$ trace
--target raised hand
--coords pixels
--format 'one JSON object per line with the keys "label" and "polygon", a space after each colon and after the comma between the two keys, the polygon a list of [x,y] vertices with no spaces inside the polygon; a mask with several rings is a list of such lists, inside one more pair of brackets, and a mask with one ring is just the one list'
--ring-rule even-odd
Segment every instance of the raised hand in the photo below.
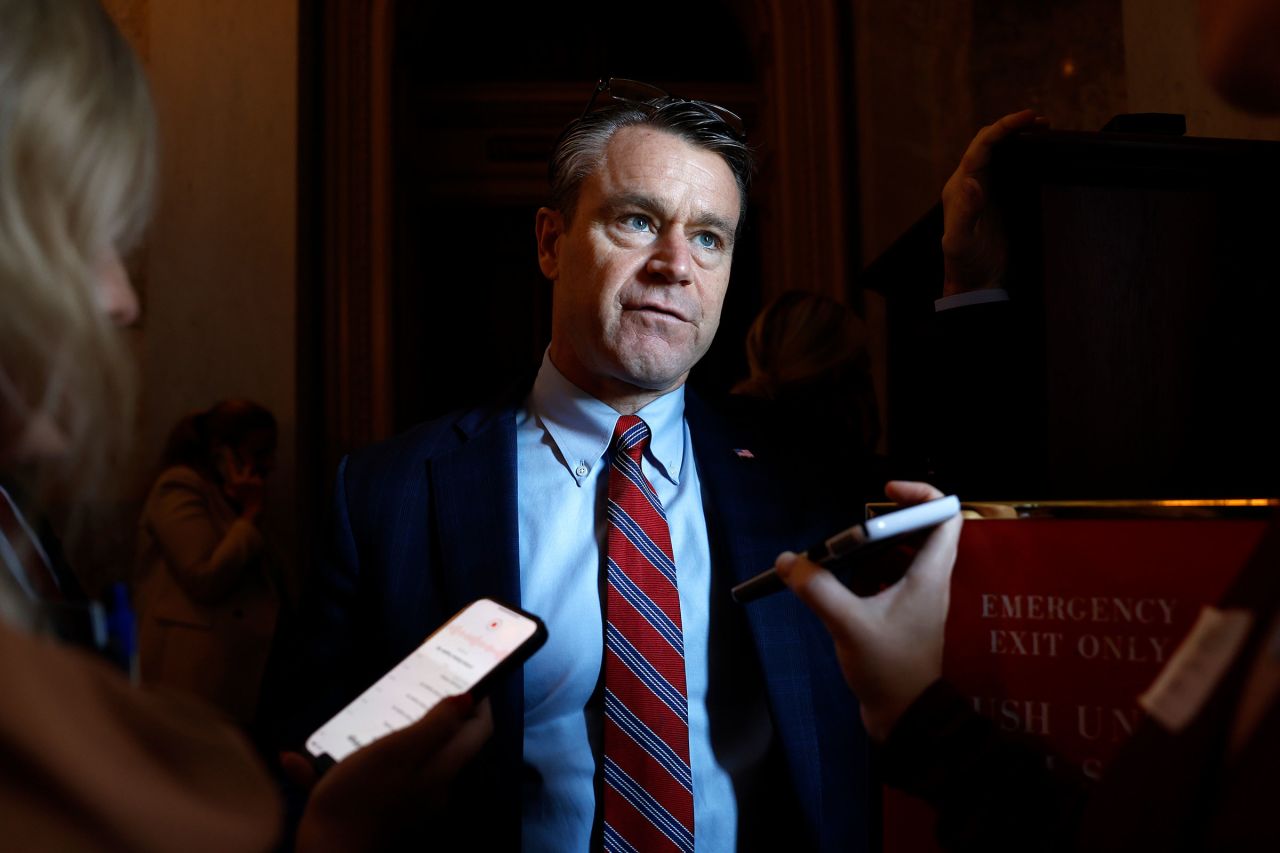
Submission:
{"label": "raised hand", "polygon": [[1007,249],[999,210],[989,205],[989,179],[988,172],[993,146],[1018,131],[1033,127],[1048,128],[1048,121],[1029,109],[1005,116],[993,124],[981,129],[971,142],[955,171],[947,181],[942,191],[944,230],[942,245],[944,256],[943,296],[1001,286],[1005,271]]}
{"label": "raised hand", "polygon": [[254,469],[250,462],[242,462],[232,448],[224,446],[219,449],[219,468],[223,483],[223,490],[228,499],[236,506],[240,508],[241,516],[250,520],[254,519],[262,509],[264,497],[264,479]]}

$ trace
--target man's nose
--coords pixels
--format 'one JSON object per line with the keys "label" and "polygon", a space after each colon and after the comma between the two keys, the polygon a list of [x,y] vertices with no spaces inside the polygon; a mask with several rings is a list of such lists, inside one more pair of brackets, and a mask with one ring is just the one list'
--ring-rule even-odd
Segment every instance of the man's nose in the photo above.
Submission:
{"label": "man's nose", "polygon": [[689,245],[683,233],[668,232],[660,235],[654,245],[654,251],[648,265],[649,271],[670,284],[691,284],[692,266],[692,259]]}

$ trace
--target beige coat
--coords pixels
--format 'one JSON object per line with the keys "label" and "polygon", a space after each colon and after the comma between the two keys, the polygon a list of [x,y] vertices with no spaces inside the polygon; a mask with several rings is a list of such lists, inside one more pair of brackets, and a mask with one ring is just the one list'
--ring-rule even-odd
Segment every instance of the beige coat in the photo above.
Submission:
{"label": "beige coat", "polygon": [[243,724],[253,719],[279,607],[276,589],[264,570],[262,536],[251,522],[240,519],[217,487],[186,466],[176,466],[163,471],[150,492],[139,523],[135,605],[138,617],[139,659],[143,683],[173,687],[204,698]]}

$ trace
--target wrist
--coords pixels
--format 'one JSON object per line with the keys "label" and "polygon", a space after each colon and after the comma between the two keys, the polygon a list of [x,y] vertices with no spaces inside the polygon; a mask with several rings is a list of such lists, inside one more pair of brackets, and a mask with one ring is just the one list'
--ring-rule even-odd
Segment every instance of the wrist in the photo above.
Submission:
{"label": "wrist", "polygon": [[862,721],[869,737],[875,742],[884,743],[887,739],[903,715],[913,703],[919,694],[908,699],[900,698],[878,702],[874,706],[862,705],[861,710]]}

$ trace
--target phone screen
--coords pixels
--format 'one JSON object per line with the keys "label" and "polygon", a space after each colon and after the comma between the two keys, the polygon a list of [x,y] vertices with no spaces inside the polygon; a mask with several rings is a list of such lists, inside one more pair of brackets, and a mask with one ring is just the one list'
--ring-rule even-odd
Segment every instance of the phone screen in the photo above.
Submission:
{"label": "phone screen", "polygon": [[307,748],[315,757],[327,754],[336,762],[382,736],[414,723],[444,698],[469,691],[504,660],[537,635],[539,623],[490,599],[480,599],[460,611],[405,659],[320,728],[307,740]]}

